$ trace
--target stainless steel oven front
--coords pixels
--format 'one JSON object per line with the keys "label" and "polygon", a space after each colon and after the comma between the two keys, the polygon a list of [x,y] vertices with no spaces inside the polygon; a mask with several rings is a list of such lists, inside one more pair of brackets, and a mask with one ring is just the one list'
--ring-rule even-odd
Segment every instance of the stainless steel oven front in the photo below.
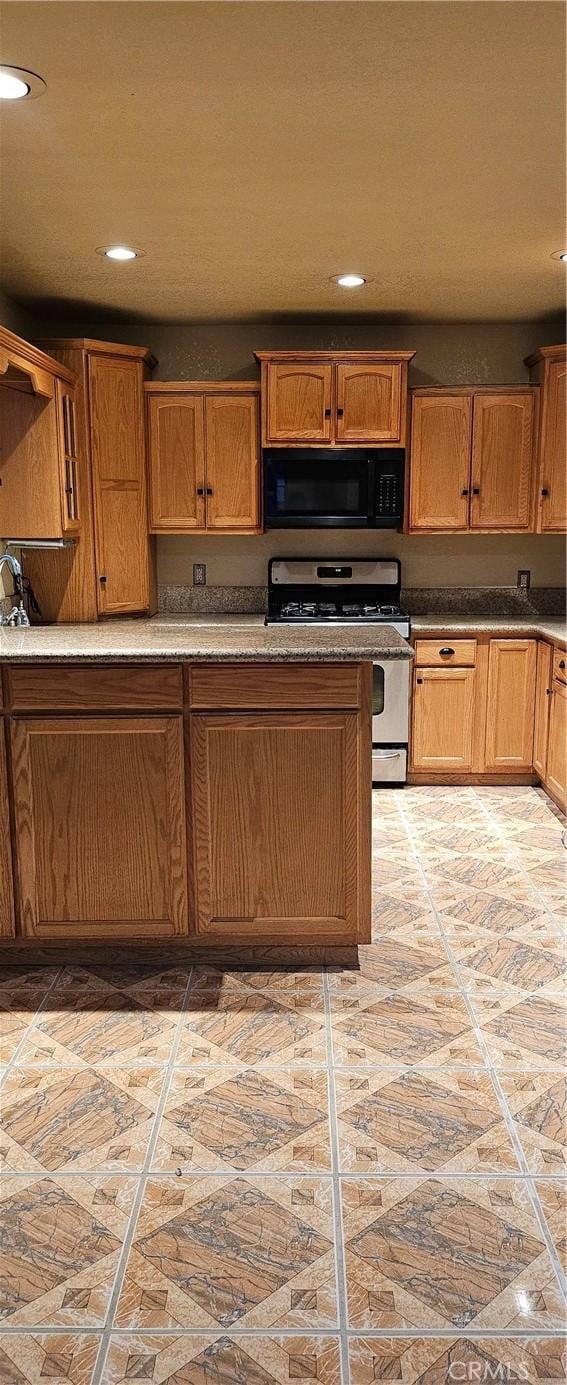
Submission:
{"label": "stainless steel oven front", "polygon": [[404,783],[407,775],[407,757],[409,725],[410,659],[392,659],[374,663],[373,668],[372,758],[372,783]]}

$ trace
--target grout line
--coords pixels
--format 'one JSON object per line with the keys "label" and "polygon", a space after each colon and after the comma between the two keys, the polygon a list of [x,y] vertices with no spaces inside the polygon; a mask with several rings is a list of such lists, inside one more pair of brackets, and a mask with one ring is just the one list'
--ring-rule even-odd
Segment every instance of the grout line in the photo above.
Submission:
{"label": "grout line", "polygon": [[348,1343],[346,1332],[348,1325],[347,1292],[344,1247],[342,1231],[341,1200],[339,1175],[340,1167],[340,1152],[336,1104],[336,1096],[333,1063],[333,1048],[330,1001],[328,986],[328,976],[324,972],[323,981],[327,1051],[327,1060],[329,1111],[329,1131],[331,1150],[332,1184],[336,1285],[342,1381],[344,1385],[348,1385],[350,1374]]}
{"label": "grout line", "polygon": [[[451,1328],[444,1325],[437,1327],[406,1327],[395,1329],[345,1328],[345,1339],[357,1338],[388,1339],[403,1337],[419,1341],[423,1338],[440,1338],[457,1342],[464,1337],[479,1340],[498,1338],[502,1340],[513,1339],[519,1341],[550,1338],[565,1341],[564,1328],[530,1328],[460,1327]],[[284,1328],[279,1326],[257,1327],[205,1327],[188,1328],[177,1326],[167,1328],[153,1327],[111,1328],[108,1335],[113,1338],[120,1337],[130,1338],[147,1337],[201,1338],[209,1336],[213,1339],[228,1337],[232,1339],[251,1337],[285,1338],[310,1337],[341,1340],[337,1327],[317,1328]],[[101,1337],[106,1329],[99,1327],[80,1327],[26,1323],[0,1327],[0,1337],[45,1335],[78,1337],[83,1336]]]}
{"label": "grout line", "polygon": [[181,1004],[169,1059],[164,1068],[164,1076],[159,1101],[155,1112],[151,1135],[148,1144],[142,1173],[139,1178],[138,1186],[126,1230],[109,1301],[99,1350],[94,1368],[91,1385],[103,1385],[103,1376],[112,1325],[122,1286],[129,1256],[153,1158],[158,1139],[162,1116],[171,1084],[175,1059],[181,1039],[184,1018],[188,1008],[193,974],[191,970]]}

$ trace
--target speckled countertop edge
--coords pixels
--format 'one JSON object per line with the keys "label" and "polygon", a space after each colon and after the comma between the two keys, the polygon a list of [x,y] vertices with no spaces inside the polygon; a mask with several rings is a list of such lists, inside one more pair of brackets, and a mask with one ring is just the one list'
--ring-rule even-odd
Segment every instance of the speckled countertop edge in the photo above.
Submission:
{"label": "speckled countertop edge", "polygon": [[469,616],[460,618],[453,615],[443,616],[430,616],[426,615],[411,616],[412,636],[426,637],[430,635],[434,637],[441,631],[456,637],[461,634],[467,636],[475,634],[497,636],[515,636],[522,638],[545,638],[563,648],[567,647],[567,626],[565,621],[549,617],[533,617],[523,620],[516,617],[477,617]]}

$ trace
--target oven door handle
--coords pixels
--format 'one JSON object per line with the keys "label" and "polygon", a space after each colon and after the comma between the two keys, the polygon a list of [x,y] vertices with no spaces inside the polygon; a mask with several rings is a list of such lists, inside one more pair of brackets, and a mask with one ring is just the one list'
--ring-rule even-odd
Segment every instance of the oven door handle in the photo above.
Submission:
{"label": "oven door handle", "polygon": [[385,752],[373,746],[373,755],[377,758],[386,760],[389,759],[399,758],[403,752],[403,748],[388,752]]}

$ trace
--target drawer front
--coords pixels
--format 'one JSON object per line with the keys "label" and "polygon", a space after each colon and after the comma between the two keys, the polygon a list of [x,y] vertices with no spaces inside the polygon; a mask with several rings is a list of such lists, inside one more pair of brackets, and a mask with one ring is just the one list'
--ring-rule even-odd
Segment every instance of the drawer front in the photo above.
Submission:
{"label": "drawer front", "polygon": [[179,664],[137,665],[75,665],[15,667],[8,670],[9,701],[14,712],[52,711],[147,710],[175,709],[182,706],[182,670]]}
{"label": "drawer front", "polygon": [[476,661],[476,651],[477,643],[476,639],[460,639],[456,640],[450,637],[442,637],[437,640],[425,639],[416,639],[416,666],[429,667],[458,666],[474,666]]}
{"label": "drawer front", "polygon": [[322,709],[331,708],[354,709],[360,705],[360,666],[356,664],[335,665],[299,664],[287,665],[194,665],[190,671],[190,704],[193,709],[252,709]]}
{"label": "drawer front", "polygon": [[567,685],[567,653],[559,649],[554,650],[553,665],[553,677],[558,681]]}

